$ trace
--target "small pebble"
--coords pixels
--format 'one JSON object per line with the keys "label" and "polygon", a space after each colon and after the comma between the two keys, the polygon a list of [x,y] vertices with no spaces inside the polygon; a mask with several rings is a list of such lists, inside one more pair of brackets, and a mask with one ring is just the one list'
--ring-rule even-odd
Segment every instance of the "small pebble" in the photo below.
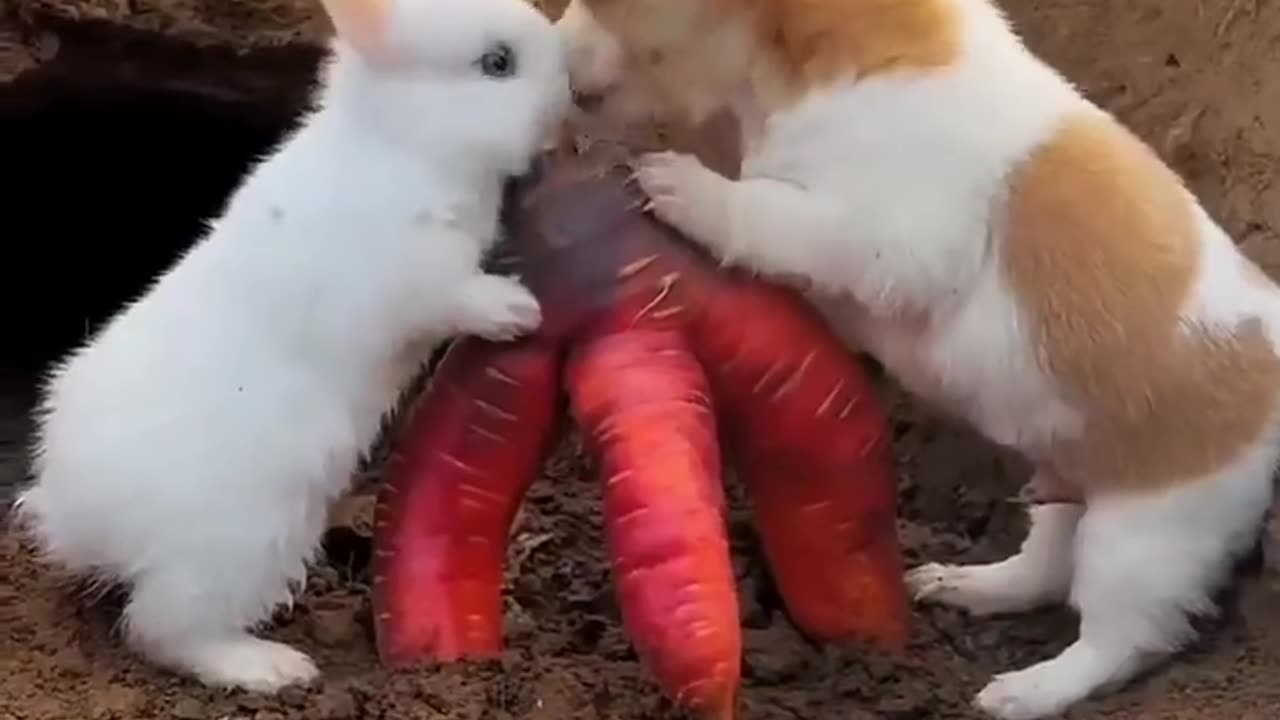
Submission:
{"label": "small pebble", "polygon": [[54,655],[53,660],[60,670],[70,675],[81,676],[89,674],[91,667],[79,644],[73,643],[61,649]]}
{"label": "small pebble", "polygon": [[123,685],[113,685],[103,691],[101,695],[97,696],[90,716],[96,720],[116,720],[136,717],[139,713],[139,709],[146,705],[148,699],[145,693],[141,690]]}
{"label": "small pebble", "polygon": [[306,688],[293,685],[282,688],[279,692],[277,696],[281,703],[288,706],[296,708],[306,706],[309,694]]}
{"label": "small pebble", "polygon": [[249,710],[256,710],[264,708],[270,704],[268,699],[265,695],[254,693],[247,693],[238,699],[237,705],[242,709]]}
{"label": "small pebble", "polygon": [[199,701],[192,698],[185,698],[175,703],[171,710],[171,716],[177,720],[205,720],[207,712],[204,705]]}
{"label": "small pebble", "polygon": [[345,496],[336,503],[329,515],[329,527],[346,527],[365,535],[370,535],[372,531],[374,514],[377,498],[373,491],[364,493],[353,493]]}
{"label": "small pebble", "polygon": [[777,623],[766,629],[744,629],[743,641],[748,657],[744,673],[763,685],[778,684],[803,674],[808,667],[811,657],[805,644],[787,624]]}
{"label": "small pebble", "polygon": [[338,597],[319,600],[313,604],[310,610],[310,631],[313,638],[323,645],[331,647],[349,645],[355,640],[359,632],[357,617],[359,606],[359,597]]}
{"label": "small pebble", "polygon": [[359,709],[356,701],[352,693],[346,690],[333,690],[324,693],[317,701],[318,711],[315,716],[322,720],[351,720],[359,716]]}
{"label": "small pebble", "polygon": [[61,38],[57,35],[51,32],[42,32],[39,37],[36,46],[36,55],[41,62],[49,62],[56,58],[61,49]]}
{"label": "small pebble", "polygon": [[884,718],[914,718],[921,717],[921,711],[926,709],[927,700],[917,697],[899,696],[882,699],[877,704],[877,708]]}

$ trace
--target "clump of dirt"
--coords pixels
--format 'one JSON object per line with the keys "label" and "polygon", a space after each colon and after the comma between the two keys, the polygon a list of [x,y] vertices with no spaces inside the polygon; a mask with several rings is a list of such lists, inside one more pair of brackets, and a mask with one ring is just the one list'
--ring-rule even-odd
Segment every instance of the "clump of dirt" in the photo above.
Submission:
{"label": "clump of dirt", "polygon": [[[507,650],[500,660],[390,672],[379,667],[373,647],[366,586],[369,540],[367,489],[357,493],[338,510],[326,539],[326,562],[315,570],[300,601],[269,632],[314,653],[325,671],[322,684],[269,697],[210,691],[138,661],[114,635],[118,598],[89,599],[36,562],[12,531],[0,538],[0,720],[346,720],[388,718],[471,720],[654,720],[678,717],[639,664],[624,635],[612,592],[599,519],[600,490],[575,438],[568,437],[529,496],[514,533],[506,587]],[[1260,0],[1129,0],[1007,0],[1006,6],[1032,46],[1155,145],[1250,253],[1274,275],[1280,275],[1280,193],[1272,180],[1280,143],[1280,84],[1263,80],[1280,76],[1280,5]],[[1076,620],[1066,609],[982,621],[942,608],[917,609],[913,642],[905,658],[892,659],[850,648],[819,647],[807,642],[792,629],[774,596],[755,541],[745,500],[731,482],[729,527],[739,583],[745,642],[742,703],[743,720],[975,718],[969,700],[993,674],[1048,658],[1073,640]],[[1027,475],[1023,463],[896,394],[887,383],[901,478],[901,533],[910,559],[990,560],[1014,551],[1024,530],[1023,510],[1010,500]],[[1077,709],[1071,717],[1146,720],[1268,720],[1280,714],[1280,591],[1266,588],[1250,565],[1222,598],[1223,612],[1195,647],[1122,691]],[[0,491],[13,487],[22,470],[22,417],[33,376],[23,376],[19,391],[6,384],[0,410]],[[243,12],[249,3],[176,0],[168,5],[196,8],[205,26],[219,28],[219,13]],[[27,2],[22,8],[99,7],[143,15],[148,2]],[[123,216],[97,228],[103,238],[137,230]],[[290,19],[274,27],[292,33]]]}

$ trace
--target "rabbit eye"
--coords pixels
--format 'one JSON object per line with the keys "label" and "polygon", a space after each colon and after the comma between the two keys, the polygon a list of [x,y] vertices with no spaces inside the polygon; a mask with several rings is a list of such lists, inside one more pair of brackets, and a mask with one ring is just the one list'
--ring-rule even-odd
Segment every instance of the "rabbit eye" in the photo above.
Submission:
{"label": "rabbit eye", "polygon": [[514,50],[507,43],[498,43],[482,55],[478,61],[481,71],[487,76],[494,78],[504,78],[515,74],[516,68],[516,58]]}

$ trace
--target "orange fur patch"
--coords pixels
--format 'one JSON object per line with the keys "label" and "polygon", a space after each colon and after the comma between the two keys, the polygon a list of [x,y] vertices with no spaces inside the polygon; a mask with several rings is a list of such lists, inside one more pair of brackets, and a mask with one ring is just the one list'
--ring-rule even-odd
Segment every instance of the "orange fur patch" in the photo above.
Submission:
{"label": "orange fur patch", "polygon": [[761,46],[775,59],[784,75],[794,84],[806,89],[825,84],[855,72],[860,77],[901,70],[929,70],[950,65],[960,53],[959,11],[952,0],[710,0],[733,11],[745,13],[751,17]]}
{"label": "orange fur patch", "polygon": [[[773,68],[768,79],[786,86],[777,93],[791,99],[843,77],[865,77],[892,71],[931,70],[949,65],[961,54],[960,11],[952,0],[664,0],[583,0],[596,18],[624,41],[636,64],[661,76],[659,85],[674,85],[694,81],[709,68],[723,68],[722,49],[700,42],[712,28],[737,22],[750,33],[755,52]],[[682,47],[654,47],[671,36],[668,20],[675,16],[698,17],[681,37]],[[743,68],[740,73],[759,72],[759,68]]]}
{"label": "orange fur patch", "polygon": [[1258,319],[1248,319],[1227,333],[1186,326],[1178,312],[1193,290],[1198,268],[1199,239],[1191,205],[1180,179],[1147,145],[1114,120],[1100,115],[1082,115],[1072,118],[1012,174],[1002,265],[1009,285],[1026,310],[1046,369],[1061,385],[1071,403],[1084,413],[1084,435],[1053,447],[1047,462],[1070,482],[1086,488],[1136,489],[1193,479],[1222,467],[1258,438],[1273,416],[1280,379],[1280,364]]}

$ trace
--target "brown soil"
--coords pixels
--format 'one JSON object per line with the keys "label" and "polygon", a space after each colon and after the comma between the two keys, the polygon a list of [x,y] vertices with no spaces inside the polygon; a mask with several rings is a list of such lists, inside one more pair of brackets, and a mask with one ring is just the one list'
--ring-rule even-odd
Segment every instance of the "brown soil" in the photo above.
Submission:
{"label": "brown soil", "polygon": [[204,44],[227,45],[244,48],[282,45],[301,41],[315,42],[329,32],[329,25],[318,0],[109,0],[11,0],[18,13],[27,18],[50,16],[76,21],[102,21],[151,32],[161,32]]}
{"label": "brown soil", "polygon": [[[317,570],[300,602],[271,632],[316,654],[326,675],[319,687],[270,698],[208,691],[138,662],[114,637],[112,600],[88,605],[34,562],[12,534],[0,536],[0,720],[148,720],[154,718],[275,720],[383,718],[567,720],[571,718],[633,720],[677,717],[639,666],[624,637],[602,553],[598,488],[570,438],[531,495],[514,535],[508,583],[508,651],[501,661],[390,673],[378,667],[371,642],[363,564],[367,561],[367,504],[358,496],[336,516],[327,565]],[[1204,198],[1210,209],[1273,274],[1280,275],[1280,190],[1272,182],[1280,141],[1280,3],[1256,0],[1008,0],[1009,9],[1033,46],[1156,145]],[[910,656],[897,663],[855,651],[811,646],[790,627],[770,591],[742,500],[735,491],[730,525],[740,582],[746,643],[742,716],[746,720],[852,718],[975,718],[968,701],[991,674],[1048,657],[1072,641],[1076,620],[1067,610],[979,622],[945,609],[920,609]],[[982,441],[898,398],[894,411],[904,507],[901,530],[911,558],[987,560],[1013,551],[1024,529],[1019,507],[1007,501],[1026,476],[1021,463],[992,450]],[[1280,718],[1280,592],[1265,588],[1250,565],[1223,599],[1223,618],[1205,626],[1204,640],[1173,663],[1107,699],[1080,708],[1072,717],[1152,719]],[[227,0],[56,2],[16,2],[22,11],[106,7],[105,19],[151,29],[172,28],[175,15],[138,21],[148,7],[195,8],[196,26],[229,29],[217,7],[248,5]],[[29,377],[6,380],[0,404],[0,507],[20,472],[22,413],[31,385]],[[303,18],[263,11],[283,39]]]}

